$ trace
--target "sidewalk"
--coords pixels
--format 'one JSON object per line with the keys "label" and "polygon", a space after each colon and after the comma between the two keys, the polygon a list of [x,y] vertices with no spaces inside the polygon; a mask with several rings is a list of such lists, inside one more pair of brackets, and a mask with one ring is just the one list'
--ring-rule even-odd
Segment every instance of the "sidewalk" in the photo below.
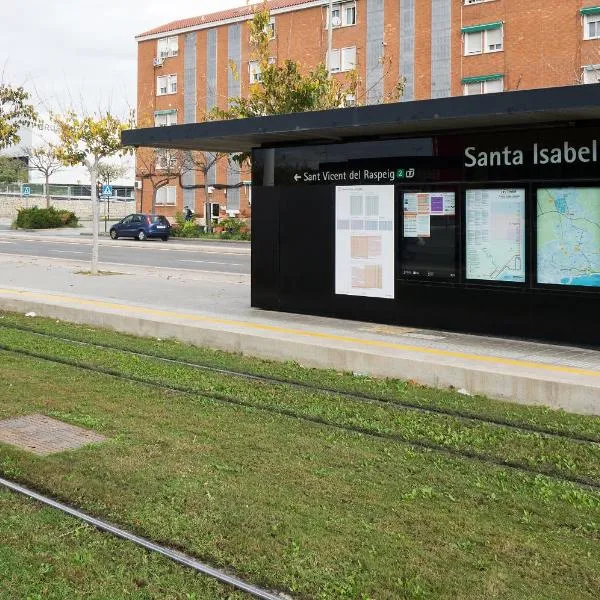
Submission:
{"label": "sidewalk", "polygon": [[89,266],[84,263],[23,258],[16,263],[13,258],[0,262],[0,309],[22,312],[34,311],[38,315],[105,327],[142,336],[179,339],[186,342],[277,360],[293,360],[307,366],[328,368],[383,377],[396,377],[438,387],[454,387],[468,394],[484,394],[494,398],[544,405],[587,414],[600,414],[600,351],[589,349],[374,324],[258,310],[250,307],[248,276],[236,276],[225,278],[206,273],[194,275],[162,272],[150,267],[141,272],[99,277],[77,274]]}
{"label": "sidewalk", "polygon": [[[70,238],[79,240],[83,243],[91,244],[92,229],[90,223],[78,228],[68,228],[33,230],[10,230],[10,219],[0,219],[0,238],[23,239],[45,241],[63,241]],[[250,242],[231,240],[214,240],[187,238],[177,238],[171,237],[167,243],[155,240],[151,240],[143,243],[155,243],[166,249],[172,246],[181,249],[195,249],[199,248],[227,253],[242,254],[251,254]],[[114,243],[104,231],[103,223],[100,230],[99,244],[110,244]],[[118,243],[125,246],[134,245],[139,246],[140,242],[121,238]]]}

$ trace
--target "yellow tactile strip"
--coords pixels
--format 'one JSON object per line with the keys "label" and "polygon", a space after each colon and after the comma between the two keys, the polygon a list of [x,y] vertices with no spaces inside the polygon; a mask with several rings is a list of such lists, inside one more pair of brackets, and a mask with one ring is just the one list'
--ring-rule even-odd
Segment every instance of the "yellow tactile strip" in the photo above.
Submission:
{"label": "yellow tactile strip", "polygon": [[25,299],[44,301],[58,301],[76,307],[94,307],[105,310],[126,311],[139,316],[175,318],[191,322],[200,322],[289,335],[349,343],[358,347],[366,347],[385,348],[411,352],[416,354],[461,359],[475,362],[518,367],[558,373],[566,373],[585,376],[600,377],[600,370],[595,370],[487,355],[480,355],[457,351],[423,347],[381,340],[365,339],[316,331],[296,329],[274,325],[206,316],[174,311],[85,298],[23,290],[5,289],[0,288],[0,294],[15,296]]}

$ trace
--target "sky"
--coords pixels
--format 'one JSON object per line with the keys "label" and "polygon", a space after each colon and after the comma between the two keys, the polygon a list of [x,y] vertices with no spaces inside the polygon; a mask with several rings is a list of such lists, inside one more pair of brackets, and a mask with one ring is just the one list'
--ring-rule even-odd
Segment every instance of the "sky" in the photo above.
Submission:
{"label": "sky", "polygon": [[0,25],[0,81],[14,85],[23,85],[32,95],[32,99],[42,113],[52,110],[61,112],[72,107],[82,113],[108,109],[121,118],[126,118],[129,109],[136,106],[136,72],[137,68],[135,35],[174,20],[205,14],[246,4],[246,0],[97,0],[4,0]]}

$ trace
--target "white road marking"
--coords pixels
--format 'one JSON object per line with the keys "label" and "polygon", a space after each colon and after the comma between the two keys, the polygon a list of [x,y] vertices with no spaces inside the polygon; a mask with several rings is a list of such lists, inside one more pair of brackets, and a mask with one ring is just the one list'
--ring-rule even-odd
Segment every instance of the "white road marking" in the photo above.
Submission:
{"label": "white road marking", "polygon": [[214,264],[232,266],[242,266],[242,264],[238,263],[219,262],[217,261],[195,260],[185,259],[179,259],[178,262],[189,262],[193,263]]}
{"label": "white road marking", "polygon": [[88,254],[88,253],[83,251],[69,250],[64,250],[50,249],[47,251],[51,252],[62,253],[74,254],[72,253],[79,254]]}

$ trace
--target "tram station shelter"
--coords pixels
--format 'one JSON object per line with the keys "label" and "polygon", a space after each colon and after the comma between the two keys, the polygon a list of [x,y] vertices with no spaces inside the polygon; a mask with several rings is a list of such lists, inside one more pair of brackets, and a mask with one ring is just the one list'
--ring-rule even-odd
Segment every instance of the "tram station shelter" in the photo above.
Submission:
{"label": "tram station shelter", "polygon": [[252,306],[264,309],[410,326],[600,346],[600,85],[576,86],[396,103],[314,112],[133,130],[122,133],[125,145],[252,154]]}

